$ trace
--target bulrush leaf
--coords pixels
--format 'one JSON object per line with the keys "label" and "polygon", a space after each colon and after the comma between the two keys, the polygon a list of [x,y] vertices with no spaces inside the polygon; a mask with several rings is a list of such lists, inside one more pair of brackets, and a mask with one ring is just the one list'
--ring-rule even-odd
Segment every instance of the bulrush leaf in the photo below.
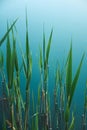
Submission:
{"label": "bulrush leaf", "polygon": [[67,124],[69,120],[70,112],[69,104],[67,102],[67,104],[65,112],[65,120],[66,124]]}
{"label": "bulrush leaf", "polygon": [[[38,113],[35,117],[35,126],[36,130],[40,129],[38,127]],[[36,113],[38,111],[38,107],[36,107]]]}
{"label": "bulrush leaf", "polygon": [[41,85],[39,85],[38,88],[38,107],[40,104],[40,99],[41,95],[40,97],[41,91]]}
{"label": "bulrush leaf", "polygon": [[25,76],[27,75],[27,70],[25,60],[24,55],[21,50],[22,55],[22,59],[23,65]]}
{"label": "bulrush leaf", "polygon": [[56,70],[55,80],[56,88],[58,86],[59,80],[59,66]]}
{"label": "bulrush leaf", "polygon": [[73,113],[72,114],[72,120],[70,126],[68,130],[74,130],[75,120]]}
{"label": "bulrush leaf", "polygon": [[82,63],[85,55],[84,53],[82,57],[79,65],[77,71],[73,80],[71,89],[70,93],[70,97],[69,106],[71,105],[71,102],[75,91],[76,87],[79,77],[82,65]]}
{"label": "bulrush leaf", "polygon": [[28,25],[27,14],[27,10],[26,13],[26,52],[27,64],[27,70],[29,66],[29,45],[28,32]]}
{"label": "bulrush leaf", "polygon": [[53,30],[52,28],[50,35],[48,42],[47,48],[46,51],[46,64],[48,64],[49,54],[51,45],[52,41],[51,43],[52,39]]}
{"label": "bulrush leaf", "polygon": [[57,96],[58,90],[59,78],[59,65],[56,70],[55,79],[55,89],[54,87],[55,91],[54,91],[56,95],[54,96]]}
{"label": "bulrush leaf", "polygon": [[28,77],[29,79],[29,75],[31,79],[32,69],[32,56],[30,54],[29,58],[29,62],[28,73]]}
{"label": "bulrush leaf", "polygon": [[68,57],[69,55],[67,63],[66,76],[66,85],[67,97],[67,99],[70,93],[71,86],[72,82],[72,45],[71,43],[70,52],[69,50],[69,54]]}
{"label": "bulrush leaf", "polygon": [[[10,74],[11,70],[11,51],[10,42],[9,35],[8,33],[7,40],[7,44],[6,51],[7,49],[6,54],[6,64],[7,70],[8,84],[8,88],[12,87],[10,86],[11,84]],[[7,31],[8,29],[8,23],[7,25]]]}
{"label": "bulrush leaf", "polygon": [[4,42],[7,37],[9,33],[12,29],[16,22],[17,22],[18,18],[17,18],[10,27],[7,31],[3,37],[0,41],[0,46],[1,46],[3,42]]}
{"label": "bulrush leaf", "polygon": [[87,82],[86,80],[86,85],[85,92],[84,97],[85,95],[84,100],[84,109],[87,110]]}
{"label": "bulrush leaf", "polygon": [[4,68],[3,67],[3,66],[4,59],[2,51],[0,49],[0,69]]}
{"label": "bulrush leaf", "polygon": [[42,59],[42,51],[41,47],[39,48],[40,54],[39,61],[40,71],[41,71],[43,66]]}
{"label": "bulrush leaf", "polygon": [[13,48],[11,58],[11,87],[13,84],[13,77],[15,64],[15,59],[16,47],[16,42],[14,37],[14,33],[12,29],[12,36],[13,44]]}
{"label": "bulrush leaf", "polygon": [[16,51],[15,54],[15,67],[17,73],[19,70],[18,59]]}
{"label": "bulrush leaf", "polygon": [[27,71],[25,59],[25,56],[22,49],[21,43],[17,30],[16,26],[14,26],[15,28],[16,33],[18,40],[18,42],[20,50],[22,57],[22,64],[20,68],[20,73],[22,69],[23,66],[24,70],[25,76],[27,75]]}
{"label": "bulrush leaf", "polygon": [[[45,67],[45,34],[43,30],[43,59],[44,67]],[[44,68],[44,69],[45,69],[45,68]]]}
{"label": "bulrush leaf", "polygon": [[5,112],[3,110],[3,125],[2,130],[6,130],[6,121]]}

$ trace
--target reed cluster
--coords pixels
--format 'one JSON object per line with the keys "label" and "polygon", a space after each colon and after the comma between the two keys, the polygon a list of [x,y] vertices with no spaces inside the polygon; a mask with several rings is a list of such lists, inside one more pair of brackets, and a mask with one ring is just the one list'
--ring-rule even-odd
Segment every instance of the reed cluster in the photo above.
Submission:
{"label": "reed cluster", "polygon": [[[3,121],[2,126],[2,130],[12,129],[13,130],[75,130],[75,117],[74,112],[75,111],[71,110],[71,106],[73,98],[77,85],[82,65],[84,57],[84,54],[83,54],[79,64],[76,72],[74,78],[72,78],[72,63],[73,65],[72,58],[72,40],[71,43],[70,49],[69,51],[64,68],[61,72],[61,70],[59,64],[57,66],[55,76],[55,82],[53,94],[53,106],[50,105],[51,102],[49,93],[48,89],[49,85],[48,81],[49,77],[49,59],[50,51],[52,40],[53,29],[52,29],[47,43],[46,44],[45,34],[43,31],[43,47],[40,47],[39,59],[40,75],[40,84],[38,88],[38,101],[36,104],[34,101],[34,94],[32,95],[32,99],[30,99],[30,83],[32,74],[32,57],[30,49],[28,34],[28,25],[27,14],[26,17],[26,40],[25,44],[26,52],[24,53],[20,44],[20,48],[22,62],[22,64],[20,67],[19,62],[19,58],[17,52],[16,46],[17,38],[17,29],[15,25],[18,19],[14,21],[12,25],[9,28],[9,24],[7,22],[7,31],[5,35],[3,37],[0,42],[0,47],[4,42],[4,40],[7,40],[6,45],[6,73],[4,72],[3,59],[4,59],[3,55],[3,51],[0,50],[0,69],[1,79],[2,95],[0,98],[0,104],[2,107],[2,117]],[[87,128],[86,126],[87,122],[86,117],[87,119],[87,88],[86,86],[85,94],[83,115],[82,116],[81,130],[86,130]],[[25,71],[24,72],[26,84],[25,86],[21,86],[20,83],[20,74],[23,69]],[[22,96],[21,92],[21,87],[24,87],[25,87],[25,101]],[[32,106],[30,106],[30,100],[32,101]],[[31,117],[30,111],[32,108],[32,115]],[[11,41],[10,39],[11,36]],[[53,112],[52,110],[53,107]],[[72,119],[71,117],[72,114]]]}

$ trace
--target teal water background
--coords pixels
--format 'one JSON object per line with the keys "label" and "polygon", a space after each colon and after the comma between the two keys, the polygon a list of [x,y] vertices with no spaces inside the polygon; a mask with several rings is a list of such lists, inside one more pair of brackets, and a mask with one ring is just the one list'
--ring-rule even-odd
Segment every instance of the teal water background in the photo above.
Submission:
{"label": "teal water background", "polygon": [[[22,47],[25,51],[25,12],[26,6],[28,11],[29,31],[30,47],[31,49],[33,61],[33,71],[31,83],[31,90],[32,88],[36,94],[37,92],[37,88],[40,80],[39,69],[39,62],[38,64],[39,56],[39,45],[42,45],[43,27],[44,26],[46,37],[46,42],[48,38],[52,27],[53,29],[53,37],[50,56],[49,62],[50,66],[49,75],[49,88],[50,94],[51,96],[54,85],[54,80],[55,70],[57,59],[60,63],[61,67],[62,67],[65,60],[66,60],[67,54],[69,50],[71,39],[72,37],[73,53],[73,75],[76,70],[79,63],[81,56],[85,50],[86,54],[81,72],[81,73],[73,101],[72,108],[76,109],[76,113],[75,113],[78,120],[76,121],[77,125],[77,128],[79,128],[79,122],[81,122],[81,118],[83,105],[84,101],[84,90],[87,77],[87,1],[85,0],[47,0],[49,1],[43,0],[11,0],[5,1],[7,0],[1,0],[0,3],[0,38],[3,36],[6,30],[6,26],[7,20],[11,23],[18,17],[19,19],[16,25],[17,26],[19,35],[22,42]],[[24,96],[24,78],[22,75],[21,78],[22,93]],[[5,50],[5,44],[1,47],[4,52],[5,56],[6,55]],[[20,57],[20,53],[18,49],[18,51]]]}

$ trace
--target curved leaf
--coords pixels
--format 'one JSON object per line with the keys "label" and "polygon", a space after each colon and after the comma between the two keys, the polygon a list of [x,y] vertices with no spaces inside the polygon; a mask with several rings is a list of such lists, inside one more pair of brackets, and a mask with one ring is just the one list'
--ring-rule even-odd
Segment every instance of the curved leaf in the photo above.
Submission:
{"label": "curved leaf", "polygon": [[71,89],[70,93],[70,97],[69,106],[71,105],[71,102],[75,91],[76,87],[79,77],[82,65],[82,63],[85,55],[84,53],[82,57],[79,65],[77,71],[73,80]]}
{"label": "curved leaf", "polygon": [[71,86],[72,82],[72,45],[71,43],[70,51],[69,52],[67,64],[66,77],[66,85],[67,97],[67,99],[70,93]]}
{"label": "curved leaf", "polygon": [[12,29],[16,22],[17,22],[18,18],[13,22],[13,23],[9,29],[7,31],[3,37],[0,41],[0,46],[1,46],[3,42],[4,42],[7,37],[9,33]]}

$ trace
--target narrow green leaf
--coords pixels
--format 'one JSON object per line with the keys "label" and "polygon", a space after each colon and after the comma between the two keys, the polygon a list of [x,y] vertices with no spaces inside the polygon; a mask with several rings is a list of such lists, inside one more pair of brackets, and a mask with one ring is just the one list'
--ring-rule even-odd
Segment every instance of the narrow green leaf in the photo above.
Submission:
{"label": "narrow green leaf", "polygon": [[70,126],[68,130],[74,130],[75,120],[73,113],[72,114],[72,120]]}
{"label": "narrow green leaf", "polygon": [[16,72],[20,71],[19,70],[18,59],[16,51],[15,54],[15,64]]}
{"label": "narrow green leaf", "polygon": [[69,50],[69,55],[67,64],[66,77],[66,85],[67,97],[67,99],[70,94],[70,92],[72,81],[72,45],[71,43],[70,52]]}
{"label": "narrow green leaf", "polygon": [[6,121],[5,112],[3,110],[3,123],[2,130],[7,130],[6,127]]}
{"label": "narrow green leaf", "polygon": [[28,77],[32,78],[31,77],[32,71],[32,56],[30,54],[29,58],[29,62],[28,73]]}
{"label": "narrow green leaf", "polygon": [[43,58],[44,70],[45,68],[45,34],[43,30]]}
{"label": "narrow green leaf", "polygon": [[49,55],[50,51],[51,44],[52,42],[52,38],[53,30],[52,28],[50,35],[48,42],[47,48],[46,51],[46,64],[48,64]]}
{"label": "narrow green leaf", "polygon": [[[10,87],[11,83],[10,75],[11,69],[11,53],[10,40],[9,35],[8,33],[7,40],[6,53],[6,64],[7,70],[8,84],[9,89],[11,86]],[[7,25],[7,31],[8,29],[8,23]]]}
{"label": "narrow green leaf", "polygon": [[71,89],[70,93],[70,97],[69,106],[71,105],[71,102],[75,91],[76,87],[79,77],[82,65],[85,54],[84,53],[82,57],[79,65],[77,71],[73,80]]}
{"label": "narrow green leaf", "polygon": [[68,102],[66,107],[65,114],[65,122],[68,123],[70,114],[70,110]]}
{"label": "narrow green leaf", "polygon": [[84,100],[84,109],[87,110],[87,82],[86,80],[86,85],[85,92],[84,97],[85,95]]}
{"label": "narrow green leaf", "polygon": [[26,13],[26,52],[27,64],[27,70],[29,66],[29,45],[28,32],[28,23],[27,14],[27,10]]}
{"label": "narrow green leaf", "polygon": [[0,41],[0,46],[1,46],[3,42],[4,42],[7,37],[9,33],[12,29],[16,22],[17,22],[18,18],[17,18],[10,27],[7,31],[3,37]]}
{"label": "narrow green leaf", "polygon": [[41,47],[39,48],[40,54],[39,61],[40,70],[41,72],[43,66],[42,63],[43,65],[42,60],[42,51]]}
{"label": "narrow green leaf", "polygon": [[[35,126],[36,130],[40,129],[38,127],[38,113],[35,118]],[[36,111],[38,111],[38,108],[36,108]]]}
{"label": "narrow green leaf", "polygon": [[41,91],[41,85],[39,85],[38,88],[38,106],[40,105],[40,101],[41,95],[40,97]]}
{"label": "narrow green leaf", "polygon": [[14,71],[15,63],[15,59],[16,47],[16,41],[14,37],[14,33],[12,29],[12,35],[13,47],[11,58],[11,75],[10,73],[11,77],[11,88],[13,84],[13,79]]}
{"label": "narrow green leaf", "polygon": [[2,51],[0,49],[0,69],[4,68],[3,67],[4,59]]}
{"label": "narrow green leaf", "polygon": [[22,57],[22,64],[20,68],[19,72],[21,72],[23,66],[25,75],[26,77],[26,69],[25,58],[22,48],[20,39],[18,33],[16,26],[14,25],[15,30],[16,32],[18,43]]}

